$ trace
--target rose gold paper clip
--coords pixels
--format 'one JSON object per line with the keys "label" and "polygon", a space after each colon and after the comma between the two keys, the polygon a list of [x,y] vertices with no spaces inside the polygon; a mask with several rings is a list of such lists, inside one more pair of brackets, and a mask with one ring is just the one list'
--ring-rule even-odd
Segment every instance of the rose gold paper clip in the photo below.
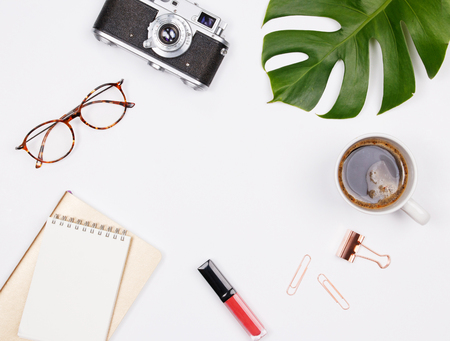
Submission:
{"label": "rose gold paper clip", "polygon": [[[311,256],[308,254],[306,254],[303,258],[299,266],[296,271],[294,276],[291,281],[286,291],[287,294],[291,296],[295,294],[306,272],[311,261]],[[309,260],[306,265],[300,277],[294,286],[293,287],[293,283],[298,273],[301,268],[304,261],[308,256]],[[293,289],[293,293],[292,291]]]}
{"label": "rose gold paper clip", "polygon": [[[343,310],[348,310],[350,307],[349,303],[346,300],[342,295],[324,274],[320,274],[317,278],[319,282],[323,287],[339,305]],[[341,299],[336,298],[336,297],[325,284],[327,281],[334,291],[338,294]],[[321,280],[321,275],[325,279]],[[342,303],[343,301],[345,304],[344,306]]]}
{"label": "rose gold paper clip", "polygon": [[[366,246],[362,244],[365,237],[351,230],[347,230],[344,238],[340,246],[336,255],[341,258],[353,263],[356,257],[363,258],[374,262],[378,264],[381,269],[387,268],[390,264],[391,260],[389,255],[381,255],[370,249]],[[384,266],[379,262],[373,259],[363,256],[357,254],[359,250],[360,246],[362,246],[374,254],[380,257],[387,257],[387,261]]]}

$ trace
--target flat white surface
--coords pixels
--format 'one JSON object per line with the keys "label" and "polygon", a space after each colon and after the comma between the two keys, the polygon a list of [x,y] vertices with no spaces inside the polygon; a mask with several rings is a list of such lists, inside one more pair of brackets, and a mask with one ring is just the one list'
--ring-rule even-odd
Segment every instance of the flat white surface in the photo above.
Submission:
{"label": "flat white surface", "polygon": [[[371,44],[372,67],[368,98],[362,113],[355,119],[342,121],[324,120],[314,115],[328,111],[337,95],[344,65],[338,64],[318,108],[309,113],[281,103],[266,104],[272,97],[268,78],[260,64],[263,35],[277,28],[336,29],[336,24],[305,18],[296,21],[288,18],[261,26],[268,1],[204,1],[199,4],[230,24],[224,33],[231,47],[208,92],[194,92],[174,77],[154,71],[143,60],[124,51],[100,44],[90,31],[104,1],[100,0],[58,1],[5,1],[0,2],[1,68],[2,128],[0,136],[0,220],[0,268],[24,239],[30,243],[65,190],[71,189],[75,195],[160,249],[163,260],[111,340],[131,340],[247,340],[247,336],[195,268],[211,257],[266,327],[266,341],[291,340],[449,340],[450,199],[449,124],[450,58],[446,59],[438,75],[430,81],[415,51],[411,54],[416,74],[416,95],[406,103],[378,117],[382,90],[381,51],[376,43]],[[415,156],[420,178],[413,198],[432,214],[430,223],[422,227],[401,211],[385,216],[371,216],[358,212],[343,201],[334,184],[333,169],[340,150],[354,137],[375,131],[390,134],[404,142]],[[123,78],[126,97],[137,104],[116,127],[106,131],[94,131],[78,120],[72,123],[76,136],[75,151],[64,161],[35,170],[33,161],[25,152],[14,150],[31,128],[45,121],[60,117],[80,102],[95,86]],[[366,236],[366,245],[392,257],[392,264],[385,270],[360,258],[351,264],[334,256],[348,227]],[[308,252],[313,260],[295,297],[284,293],[302,257]],[[344,312],[315,279],[323,272],[349,301],[351,308]]]}
{"label": "flat white surface", "polygon": [[19,336],[26,339],[41,341],[75,341],[79,340],[94,341],[105,341],[108,333],[111,319],[130,243],[130,237],[119,237],[114,239],[112,233],[107,237],[105,232],[99,235],[96,228],[92,234],[90,227],[83,231],[83,225],[76,229],[76,224],[69,225],[61,221],[48,218],[44,235],[33,277],[19,329]]}

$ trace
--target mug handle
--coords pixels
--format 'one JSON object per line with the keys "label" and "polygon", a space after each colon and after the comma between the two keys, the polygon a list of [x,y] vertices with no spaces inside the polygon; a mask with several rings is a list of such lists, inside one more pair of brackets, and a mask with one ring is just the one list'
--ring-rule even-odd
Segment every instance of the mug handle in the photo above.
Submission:
{"label": "mug handle", "polygon": [[430,214],[426,211],[417,203],[412,199],[410,199],[401,209],[405,212],[418,223],[422,225],[423,225],[427,224],[430,219]]}

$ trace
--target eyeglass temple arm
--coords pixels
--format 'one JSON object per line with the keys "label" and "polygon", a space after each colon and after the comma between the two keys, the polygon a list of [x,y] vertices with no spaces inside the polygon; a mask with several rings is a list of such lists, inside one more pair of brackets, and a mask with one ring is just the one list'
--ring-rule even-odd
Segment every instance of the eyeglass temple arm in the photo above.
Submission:
{"label": "eyeglass temple arm", "polygon": [[[55,123],[42,130],[38,133],[31,137],[26,141],[24,142],[28,142],[30,141],[44,132],[50,130],[46,135],[47,137],[51,129],[57,124]],[[80,105],[78,105],[78,106],[74,108],[66,114],[59,118],[62,120],[64,120],[68,118],[79,109]],[[86,103],[90,103],[85,105],[86,106],[93,103],[94,102],[88,102],[90,101],[95,97],[102,93],[112,87],[110,86],[91,97]],[[16,151],[17,150],[23,149],[24,145],[24,143],[23,143],[19,146],[15,147]],[[44,136],[44,141],[46,140],[46,136],[45,138]],[[98,102],[100,101],[95,101]]]}
{"label": "eyeglass temple arm", "polygon": [[[25,143],[28,142],[38,136],[44,132],[46,132],[46,133],[42,141],[38,156],[39,159],[42,159],[43,154],[45,146],[45,143],[48,137],[48,136],[57,123],[56,121],[55,123],[42,130],[27,140]],[[69,112],[61,117],[62,118],[59,119],[64,120],[68,118],[75,112],[79,109],[79,105]],[[40,168],[42,166],[42,162],[40,161],[36,161],[36,168]],[[24,145],[24,143],[23,142],[22,144],[14,149],[18,150],[23,149]]]}
{"label": "eyeglass temple arm", "polygon": [[107,100],[96,100],[98,101],[87,102],[83,104],[83,107],[86,107],[93,104],[102,103],[108,103],[115,104],[123,106],[127,108],[133,108],[135,105],[135,103],[130,102],[126,102]]}
{"label": "eyeglass temple arm", "polygon": [[[48,137],[48,136],[54,127],[55,127],[56,123],[55,123],[50,126],[44,130],[34,136],[28,140],[27,141],[27,142],[38,135],[47,130],[47,131],[42,141],[38,156],[39,159],[42,159],[46,141]],[[105,100],[99,100],[97,101],[89,102],[84,105],[85,106],[97,103],[111,103],[124,106],[125,107],[129,108],[133,108],[135,105],[135,103],[129,102],[124,102]],[[80,106],[77,106],[69,112],[61,117],[62,118],[59,119],[64,120],[70,117],[71,115],[79,110]],[[40,168],[42,166],[42,162],[40,161],[36,161],[36,168]]]}
{"label": "eyeglass temple arm", "polygon": [[[111,103],[123,106],[127,108],[133,108],[135,105],[135,103],[129,102],[125,102],[105,100],[92,101],[92,99],[99,95],[110,88],[114,85],[112,85],[94,95],[87,101],[82,106],[86,106],[97,103]],[[47,131],[42,141],[38,157],[42,158],[46,140],[49,134],[56,124],[55,123],[50,126],[44,129],[27,140],[26,142],[28,142],[41,134],[46,131]],[[72,114],[79,110],[80,105],[79,105],[60,118],[62,120],[69,118]],[[24,148],[24,143],[21,144],[14,149],[19,150]],[[36,168],[40,168],[43,162],[37,161],[36,164]],[[121,85],[123,81],[122,79],[118,84]]]}
{"label": "eyeglass temple arm", "polygon": [[[83,105],[83,106],[87,106],[91,104],[98,103],[111,103],[121,105],[130,108],[134,107],[135,103],[129,102],[123,102],[117,101],[105,100],[95,101],[91,102],[94,98],[106,91],[110,89],[112,87],[117,85],[119,86],[123,83],[123,79],[118,82],[118,83],[114,85],[110,85],[101,91],[90,97]],[[89,97],[90,95],[86,96]]]}
{"label": "eyeglass temple arm", "polygon": [[[86,106],[95,103],[99,103],[103,101],[98,101],[90,102],[92,99],[114,86],[112,85],[108,86],[108,87],[94,95],[88,100],[84,106]],[[106,102],[110,103],[110,102],[124,106],[128,108],[132,108],[136,104],[129,102],[123,102],[107,101]],[[69,117],[75,112],[79,109],[80,106],[77,106],[66,114],[59,118],[63,120]],[[27,140],[26,142],[28,142],[36,137],[45,131],[54,127],[56,123],[44,129]],[[15,148],[17,150],[23,149],[23,144],[21,144],[21,145]],[[120,85],[123,83],[123,79],[117,83]]]}
{"label": "eyeglass temple arm", "polygon": [[[46,141],[48,137],[48,136],[54,127],[55,127],[56,123],[55,123],[47,129],[47,131],[41,143],[40,149],[38,154],[38,158],[42,160],[43,158],[43,154],[45,146]],[[40,168],[42,166],[42,162],[40,161],[36,161],[36,168]]]}
{"label": "eyeglass temple arm", "polygon": [[[135,105],[135,103],[129,102],[111,101],[105,100],[107,101],[99,101],[87,102],[82,106],[87,106],[92,104],[105,102],[107,103],[111,103],[121,105],[128,108],[133,108]],[[33,136],[29,138],[26,142],[30,141],[44,132],[49,130],[53,128],[56,124],[55,122],[53,125],[49,126]],[[68,118],[75,112],[79,109],[79,105],[69,112],[61,117],[62,118],[59,119],[64,120]],[[23,149],[24,145],[23,143],[19,146],[15,147],[16,151],[17,150]]]}
{"label": "eyeglass temple arm", "polygon": [[[48,137],[48,136],[54,127],[55,127],[56,123],[53,123],[49,128],[48,126],[47,131],[42,141],[38,156],[39,159],[42,159],[46,141]],[[72,116],[72,114],[73,114],[79,110],[80,106],[78,106],[74,108],[69,112],[61,117],[60,120],[65,120]],[[42,162],[40,161],[36,161],[36,168],[40,168],[42,166]]]}
{"label": "eyeglass temple arm", "polygon": [[[118,84],[110,85],[101,91],[100,91],[94,95],[89,98],[85,103],[87,103],[91,101],[94,98],[104,92],[108,90],[112,87],[118,85],[120,86],[123,82],[123,78],[122,80],[117,83]],[[86,98],[87,98],[94,92],[99,88],[102,86],[100,86],[93,90]]]}
{"label": "eyeglass temple arm", "polygon": [[[52,129],[56,124],[57,123],[55,123],[45,128],[31,137],[27,140],[24,142],[28,142],[30,141],[44,132]],[[79,106],[77,106],[69,112],[61,117],[60,119],[63,120],[67,119],[69,117],[75,112],[78,110]],[[24,147],[24,143],[22,143],[22,144],[14,148],[17,150],[23,149]]]}

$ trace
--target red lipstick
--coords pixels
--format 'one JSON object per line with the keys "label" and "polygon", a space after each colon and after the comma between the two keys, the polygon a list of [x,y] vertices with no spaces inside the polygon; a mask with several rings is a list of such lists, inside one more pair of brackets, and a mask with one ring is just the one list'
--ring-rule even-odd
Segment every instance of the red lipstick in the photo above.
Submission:
{"label": "red lipstick", "polygon": [[223,275],[210,259],[198,268],[199,271],[212,288],[250,336],[252,340],[259,340],[267,334],[266,330],[250,309]]}

